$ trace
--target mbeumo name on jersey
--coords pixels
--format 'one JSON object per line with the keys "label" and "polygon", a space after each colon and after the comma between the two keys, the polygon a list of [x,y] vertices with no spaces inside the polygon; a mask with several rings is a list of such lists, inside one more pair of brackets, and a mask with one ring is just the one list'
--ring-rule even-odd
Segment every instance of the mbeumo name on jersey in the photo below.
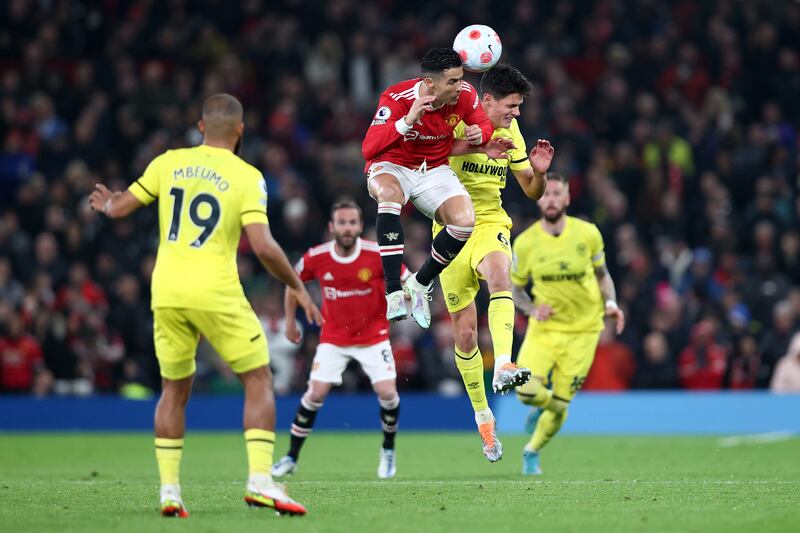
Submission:
{"label": "mbeumo name on jersey", "polygon": [[230,185],[224,178],[213,170],[206,167],[197,165],[198,166],[188,166],[184,168],[178,168],[173,171],[173,179],[177,180],[182,178],[187,179],[197,178],[207,180],[213,183],[216,188],[221,192],[224,192],[229,189]]}

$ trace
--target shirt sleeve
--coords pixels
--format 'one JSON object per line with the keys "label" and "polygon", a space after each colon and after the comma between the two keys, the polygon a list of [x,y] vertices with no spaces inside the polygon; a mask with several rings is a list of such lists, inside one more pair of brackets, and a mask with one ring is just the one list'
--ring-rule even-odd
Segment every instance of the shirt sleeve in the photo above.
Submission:
{"label": "shirt sleeve", "polygon": [[304,282],[312,281],[315,277],[313,265],[309,252],[307,251],[297,262],[295,265],[295,270],[298,276]]}
{"label": "shirt sleeve", "polygon": [[529,280],[527,261],[523,249],[524,242],[518,237],[518,238],[514,240],[512,247],[512,266],[510,276],[512,283],[518,286],[523,287],[527,285]]}
{"label": "shirt sleeve", "polygon": [[509,161],[509,166],[512,171],[516,171],[531,168],[525,141],[519,129],[518,122],[514,120],[511,127],[512,138],[515,148],[508,151]]}
{"label": "shirt sleeve", "polygon": [[483,110],[477,90],[473,86],[467,82],[461,82],[465,84],[460,97],[460,102],[464,107],[463,121],[468,125],[478,124],[482,131],[482,145],[490,140],[494,131],[494,127],[489,118]]}
{"label": "shirt sleeve", "polygon": [[598,268],[605,265],[604,241],[600,232],[596,225],[590,224],[589,241],[592,265],[596,268]]}
{"label": "shirt sleeve", "polygon": [[250,224],[269,224],[267,213],[267,203],[268,195],[266,182],[260,172],[256,171],[247,182],[247,186],[243,192],[243,196],[241,204],[240,221],[242,226]]}
{"label": "shirt sleeve", "polygon": [[160,189],[160,181],[161,173],[164,163],[166,153],[157,157],[150,162],[141,177],[132,183],[128,189],[143,205],[148,205],[158,198]]}
{"label": "shirt sleeve", "polygon": [[362,153],[365,161],[373,161],[393,145],[402,139],[405,133],[411,129],[405,122],[397,123],[407,114],[407,110],[401,102],[393,100],[386,91],[381,97],[375,114],[362,144]]}

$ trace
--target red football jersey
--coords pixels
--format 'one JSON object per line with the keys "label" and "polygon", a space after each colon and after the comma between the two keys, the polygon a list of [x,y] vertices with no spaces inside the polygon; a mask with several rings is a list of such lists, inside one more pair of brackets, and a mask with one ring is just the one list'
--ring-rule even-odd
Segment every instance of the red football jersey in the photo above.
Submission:
{"label": "red football jersey", "polygon": [[305,283],[314,279],[319,280],[322,297],[322,314],[325,321],[322,327],[320,342],[343,346],[358,346],[375,344],[389,338],[389,325],[386,315],[385,285],[381,260],[377,242],[358,239],[354,253],[346,257],[339,256],[335,250],[335,241],[330,241],[309,249],[295,266],[298,275]]}
{"label": "red football jersey", "polygon": [[397,121],[405,117],[414,101],[420,96],[420,88],[423,82],[421,78],[401,82],[386,89],[381,95],[376,113],[362,145],[362,152],[367,163],[366,170],[375,161],[388,161],[408,168],[417,169],[424,163],[429,169],[448,164],[448,156],[452,148],[454,127],[462,120],[468,125],[477,124],[482,128],[484,143],[490,139],[494,131],[494,127],[483,109],[476,89],[466,81],[461,81],[461,92],[455,105],[444,105],[433,111],[427,111],[417,123],[405,134],[401,134],[396,127]]}

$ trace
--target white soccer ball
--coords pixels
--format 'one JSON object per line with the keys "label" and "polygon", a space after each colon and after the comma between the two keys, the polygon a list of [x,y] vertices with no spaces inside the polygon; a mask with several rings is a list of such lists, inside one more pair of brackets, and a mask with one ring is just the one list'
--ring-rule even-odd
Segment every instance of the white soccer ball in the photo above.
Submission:
{"label": "white soccer ball", "polygon": [[474,72],[483,72],[494,66],[500,58],[502,51],[502,46],[500,38],[492,28],[485,25],[475,24],[466,27],[459,32],[454,41],[453,48],[461,58],[463,66],[466,70]]}

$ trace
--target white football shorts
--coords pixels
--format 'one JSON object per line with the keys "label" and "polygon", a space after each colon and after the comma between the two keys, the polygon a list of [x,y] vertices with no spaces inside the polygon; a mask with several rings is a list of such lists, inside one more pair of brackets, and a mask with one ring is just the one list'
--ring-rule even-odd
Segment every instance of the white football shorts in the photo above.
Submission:
{"label": "white football shorts", "polygon": [[447,164],[430,169],[421,168],[414,170],[389,162],[375,162],[368,168],[368,184],[375,176],[386,173],[396,177],[404,193],[404,204],[410,200],[418,210],[432,220],[435,220],[436,210],[447,200],[456,196],[470,196],[456,175]]}
{"label": "white football shorts", "polygon": [[312,369],[308,379],[338,385],[342,383],[342,375],[350,360],[356,360],[360,365],[373,384],[377,382],[396,379],[396,372],[394,359],[389,340],[385,340],[373,345],[363,346],[338,346],[328,343],[319,343],[312,364]]}

